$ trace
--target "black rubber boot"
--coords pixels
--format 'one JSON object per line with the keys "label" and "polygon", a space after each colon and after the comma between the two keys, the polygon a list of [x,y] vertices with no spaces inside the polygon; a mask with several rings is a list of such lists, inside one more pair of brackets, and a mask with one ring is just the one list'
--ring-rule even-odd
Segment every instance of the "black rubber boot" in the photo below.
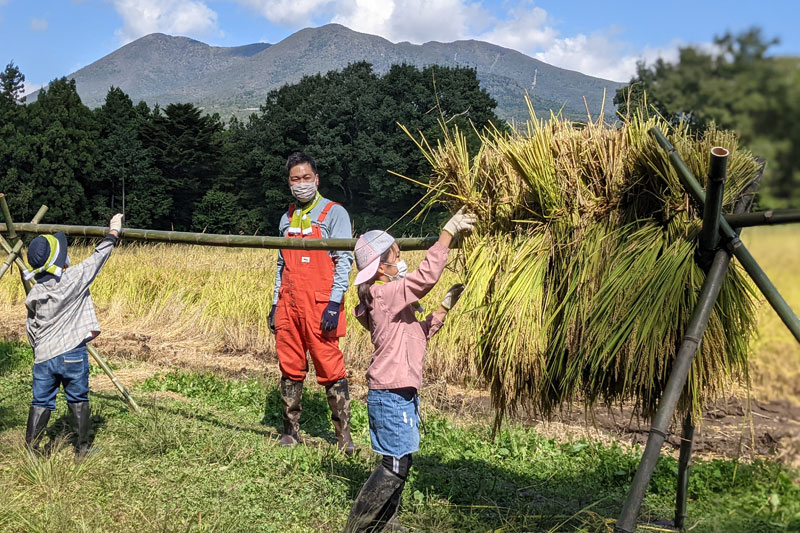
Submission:
{"label": "black rubber boot", "polygon": [[280,389],[282,401],[283,429],[283,433],[280,439],[280,446],[292,447],[296,445],[300,442],[299,431],[299,421],[301,414],[301,405],[303,385],[303,381],[294,381],[287,378],[281,378]]}
{"label": "black rubber boot", "polygon": [[76,444],[75,448],[76,454],[76,459],[82,460],[86,457],[90,450],[89,433],[91,412],[90,414],[89,402],[79,402],[77,403],[68,403],[68,406],[74,418],[74,432],[76,436]]}
{"label": "black rubber boot", "polygon": [[390,531],[398,531],[399,524],[396,520],[396,515],[405,481],[381,464],[373,472],[360,491],[351,509],[344,531],[346,533],[360,533],[384,531],[385,527]]}
{"label": "black rubber boot", "polygon": [[51,413],[50,409],[36,406],[31,406],[29,412],[26,430],[25,441],[27,446],[30,451],[39,454],[41,453],[39,445],[46,429]]}
{"label": "black rubber boot", "polygon": [[326,387],[326,395],[331,411],[331,417],[335,430],[338,448],[343,451],[348,455],[354,454],[354,445],[351,437],[350,426],[350,399],[347,379],[343,378]]}

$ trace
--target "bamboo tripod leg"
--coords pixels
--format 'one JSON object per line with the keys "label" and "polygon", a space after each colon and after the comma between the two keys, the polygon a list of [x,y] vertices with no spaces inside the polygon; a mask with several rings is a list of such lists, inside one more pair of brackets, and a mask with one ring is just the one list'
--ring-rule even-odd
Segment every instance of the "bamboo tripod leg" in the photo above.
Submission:
{"label": "bamboo tripod leg", "polygon": [[[104,360],[93,346],[87,345],[89,353],[106,374],[134,412],[139,412],[140,409],[138,405]],[[19,252],[22,246],[22,241],[17,241],[14,248],[0,235],[0,245],[8,252],[11,259],[20,269],[20,274],[25,269],[25,265],[19,257]],[[7,226],[10,230],[8,235],[17,234],[13,231],[14,227],[13,222],[8,211],[4,197],[0,195],[0,207],[5,218]],[[47,210],[47,206],[43,206],[39,209],[32,222],[38,224],[45,214]],[[33,284],[23,278],[22,281],[26,294],[30,293]],[[20,245],[18,250],[16,245]]]}
{"label": "bamboo tripod leg", "polygon": [[676,499],[676,508],[674,522],[674,526],[679,529],[683,529],[687,511],[688,491],[692,451],[695,427],[692,422],[692,415],[688,413],[684,420],[678,467],[678,481]]}
{"label": "bamboo tripod leg", "polygon": [[87,344],[88,352],[111,380],[114,385],[134,412],[139,412],[140,408],[124,386],[115,375],[111,369],[102,358],[97,350],[91,344]]}
{"label": "bamboo tripod leg", "polygon": [[717,251],[685,333],[651,427],[645,449],[614,530],[621,533],[633,533],[640,508],[668,432],[669,424],[685,384],[693,361],[719,293],[722,287],[731,258],[725,249]]}

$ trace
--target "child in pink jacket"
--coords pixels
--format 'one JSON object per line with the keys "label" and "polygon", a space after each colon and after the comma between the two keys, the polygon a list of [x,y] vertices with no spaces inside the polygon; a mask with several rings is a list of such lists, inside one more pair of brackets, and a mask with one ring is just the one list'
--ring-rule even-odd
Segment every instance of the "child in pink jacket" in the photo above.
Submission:
{"label": "child in pink jacket", "polygon": [[476,216],[463,213],[463,207],[444,227],[437,242],[428,251],[418,269],[406,276],[407,268],[394,239],[384,231],[369,231],[360,237],[355,248],[356,263],[359,271],[355,281],[360,302],[355,311],[356,318],[370,333],[374,348],[372,360],[366,375],[369,389],[367,401],[371,442],[374,451],[384,458],[365,483],[354,503],[345,528],[345,532],[378,531],[386,528],[403,531],[395,519],[402,492],[412,461],[410,456],[419,449],[418,391],[422,383],[422,373],[427,342],[441,327],[445,316],[464,290],[462,284],[451,287],[438,309],[423,321],[417,321],[415,313],[420,307],[418,303],[437,283],[446,265],[450,243],[454,237],[473,228]]}

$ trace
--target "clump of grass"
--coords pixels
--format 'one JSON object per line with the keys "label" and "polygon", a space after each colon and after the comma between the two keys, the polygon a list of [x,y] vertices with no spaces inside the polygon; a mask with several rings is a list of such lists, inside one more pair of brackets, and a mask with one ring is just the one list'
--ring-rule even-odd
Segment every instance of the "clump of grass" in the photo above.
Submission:
{"label": "clump of grass", "polygon": [[[478,325],[468,339],[484,379],[491,385],[493,401],[500,412],[528,406],[547,417],[569,401],[582,400],[589,407],[598,402],[636,401],[645,417],[652,414],[668,377],[677,348],[694,307],[705,275],[693,259],[700,221],[665,153],[648,133],[655,125],[670,133],[671,141],[701,183],[708,174],[710,148],[721,145],[730,151],[724,206],[728,211],[759,172],[760,164],[751,153],[739,147],[735,133],[711,129],[697,138],[684,126],[670,127],[663,119],[638,114],[617,127],[594,121],[578,125],[553,115],[547,122],[533,116],[525,128],[507,133],[496,130],[483,131],[478,155],[468,156],[464,136],[456,129],[444,129],[444,140],[433,147],[421,136],[416,142],[433,167],[421,215],[438,203],[456,209],[462,205],[478,215],[477,232],[464,242],[466,287],[460,306],[460,319]],[[696,411],[733,380],[747,380],[747,347],[755,327],[755,296],[741,269],[735,263],[729,272],[693,366],[679,412]]]}

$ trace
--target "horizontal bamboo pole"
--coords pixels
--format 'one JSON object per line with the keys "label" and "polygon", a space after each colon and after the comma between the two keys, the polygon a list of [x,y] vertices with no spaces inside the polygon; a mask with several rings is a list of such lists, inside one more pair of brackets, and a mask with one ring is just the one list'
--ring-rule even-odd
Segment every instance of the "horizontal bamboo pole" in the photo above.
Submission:
{"label": "horizontal bamboo pole", "polygon": [[[339,250],[353,250],[358,239],[321,239],[213,234],[128,228],[123,228],[121,237],[127,240],[213,246],[274,249]],[[102,238],[109,232],[109,227],[48,224],[37,224],[15,223],[14,227],[18,233],[29,234],[51,234],[62,230],[67,236],[74,237]],[[397,243],[401,250],[426,250],[434,244],[439,237],[422,237],[420,238],[398,238]],[[0,232],[6,231],[6,225],[0,223]]]}
{"label": "horizontal bamboo pole", "polygon": [[771,210],[760,212],[727,215],[723,218],[734,228],[751,227],[755,226],[800,223],[800,209],[784,209],[782,210]]}

